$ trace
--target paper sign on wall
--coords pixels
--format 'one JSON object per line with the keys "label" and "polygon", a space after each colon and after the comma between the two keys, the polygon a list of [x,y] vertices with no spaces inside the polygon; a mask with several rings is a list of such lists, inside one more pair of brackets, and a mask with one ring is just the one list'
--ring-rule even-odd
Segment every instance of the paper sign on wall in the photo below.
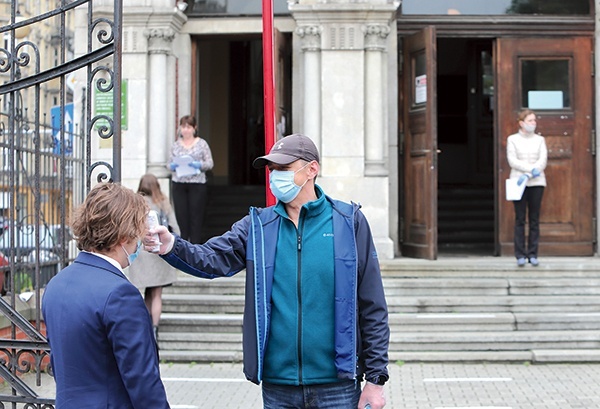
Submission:
{"label": "paper sign on wall", "polygon": [[415,104],[419,104],[427,102],[427,75],[422,75],[415,77]]}
{"label": "paper sign on wall", "polygon": [[563,109],[564,107],[563,101],[564,101],[563,95],[563,91],[528,91],[528,107],[531,109]]}

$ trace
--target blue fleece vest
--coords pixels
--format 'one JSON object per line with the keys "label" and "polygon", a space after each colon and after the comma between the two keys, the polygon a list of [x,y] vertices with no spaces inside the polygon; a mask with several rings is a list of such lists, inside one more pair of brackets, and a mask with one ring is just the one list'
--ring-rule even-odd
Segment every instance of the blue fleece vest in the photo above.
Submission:
{"label": "blue fleece vest", "polygon": [[275,208],[275,212],[282,216],[278,237],[271,301],[271,323],[264,364],[264,380],[271,383],[291,385],[304,385],[328,383],[339,381],[335,365],[334,314],[335,305],[334,284],[334,256],[332,207],[323,194],[318,199],[304,205],[301,211],[297,228],[287,215],[284,207],[280,202]]}

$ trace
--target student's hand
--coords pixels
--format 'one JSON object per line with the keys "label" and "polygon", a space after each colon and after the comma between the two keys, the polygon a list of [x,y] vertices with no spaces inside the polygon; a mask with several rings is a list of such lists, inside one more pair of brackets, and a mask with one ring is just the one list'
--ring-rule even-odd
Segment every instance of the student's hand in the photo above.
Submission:
{"label": "student's hand", "polygon": [[179,165],[179,164],[172,162],[170,163],[169,164],[169,168],[171,171],[175,171],[176,169]]}
{"label": "student's hand", "polygon": [[531,171],[533,178],[537,177],[541,175],[541,171],[539,169],[535,168]]}
{"label": "student's hand", "polygon": [[[156,228],[147,230],[143,239],[144,250],[153,253],[162,255],[168,253],[172,248],[174,244],[175,238],[173,234],[171,234],[166,226],[159,225]],[[160,249],[156,253],[155,249],[158,244]],[[154,235],[158,233],[158,242]]]}
{"label": "student's hand", "polygon": [[520,176],[517,182],[518,187],[519,186],[528,180],[529,176],[525,174],[524,174]]}
{"label": "student's hand", "polygon": [[200,169],[201,167],[201,162],[199,161],[194,161],[192,162],[191,162],[189,166],[190,166],[196,169]]}
{"label": "student's hand", "polygon": [[384,394],[384,386],[377,385],[369,382],[366,382],[363,388],[359,401],[358,408],[362,409],[370,405],[370,409],[381,409],[385,407],[386,402]]}

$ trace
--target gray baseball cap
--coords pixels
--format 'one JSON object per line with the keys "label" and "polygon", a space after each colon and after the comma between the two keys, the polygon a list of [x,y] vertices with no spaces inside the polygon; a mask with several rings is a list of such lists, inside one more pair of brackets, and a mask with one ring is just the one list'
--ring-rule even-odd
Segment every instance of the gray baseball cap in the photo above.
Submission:
{"label": "gray baseball cap", "polygon": [[311,139],[304,135],[300,134],[293,134],[285,137],[276,142],[272,147],[269,154],[256,158],[253,162],[253,167],[259,169],[267,165],[271,162],[280,165],[286,165],[300,159],[304,160],[308,162],[315,161],[319,162],[319,153],[315,145]]}

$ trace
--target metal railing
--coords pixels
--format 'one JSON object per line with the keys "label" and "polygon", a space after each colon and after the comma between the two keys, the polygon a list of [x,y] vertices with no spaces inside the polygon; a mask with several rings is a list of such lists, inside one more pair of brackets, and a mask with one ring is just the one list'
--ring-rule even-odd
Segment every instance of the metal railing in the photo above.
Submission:
{"label": "metal railing", "polygon": [[[26,383],[24,374],[35,374],[36,384],[40,385],[42,372],[52,373],[49,361],[49,348],[41,315],[41,295],[46,284],[58,271],[73,261],[77,251],[68,227],[68,216],[73,207],[81,203],[95,181],[120,181],[121,145],[121,61],[122,1],[58,0],[56,8],[33,15],[27,15],[26,2],[11,0],[10,5],[10,21],[0,29],[4,47],[0,47],[0,295],[0,375],[10,387],[11,395],[0,395],[0,407],[54,408],[54,399],[41,397]],[[91,143],[93,138],[105,139],[113,147],[112,163],[93,161]],[[101,96],[112,98],[112,112],[94,112],[94,101]],[[82,27],[87,27],[87,46],[78,51],[75,47],[75,25],[83,36]]]}

